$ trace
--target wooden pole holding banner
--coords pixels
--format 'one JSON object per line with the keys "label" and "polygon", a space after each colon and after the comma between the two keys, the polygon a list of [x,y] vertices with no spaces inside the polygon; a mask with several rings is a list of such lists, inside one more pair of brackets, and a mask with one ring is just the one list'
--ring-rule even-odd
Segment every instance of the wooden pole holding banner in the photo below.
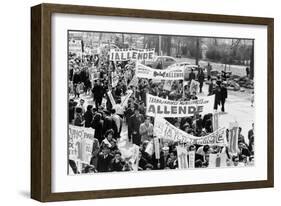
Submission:
{"label": "wooden pole holding banner", "polygon": [[219,114],[216,110],[213,115],[213,131],[215,131],[219,129]]}
{"label": "wooden pole holding banner", "polygon": [[161,35],[159,35],[158,42],[159,51],[159,55],[157,56],[161,56],[162,53],[161,48]]}
{"label": "wooden pole holding banner", "polygon": [[159,170],[160,166],[160,149],[159,138],[155,137],[153,138],[154,144],[155,158],[156,158],[158,162],[157,167]]}
{"label": "wooden pole holding banner", "polygon": [[[161,44],[162,40],[162,36],[160,34],[159,36],[159,56],[162,56],[162,45]],[[162,68],[160,69],[164,69],[163,64],[163,58],[160,58],[161,64],[161,65]]]}
{"label": "wooden pole holding banner", "polygon": [[[157,160],[157,168],[160,169],[160,149],[159,138],[156,138],[158,137],[153,135],[153,141],[154,147],[155,157]],[[154,120],[155,122],[156,117],[156,113],[155,112]]]}
{"label": "wooden pole holding banner", "polygon": [[213,132],[216,131],[216,136],[218,136],[219,122],[219,113],[216,111],[215,110],[213,117]]}

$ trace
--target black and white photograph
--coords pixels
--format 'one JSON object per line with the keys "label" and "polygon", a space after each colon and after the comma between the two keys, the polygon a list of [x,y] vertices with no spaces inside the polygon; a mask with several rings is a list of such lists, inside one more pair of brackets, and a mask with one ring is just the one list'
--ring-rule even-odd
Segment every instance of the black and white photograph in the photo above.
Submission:
{"label": "black and white photograph", "polygon": [[148,170],[182,170],[216,169],[251,167],[255,165],[254,129],[255,122],[254,39],[221,37],[164,35],[158,34],[143,34],[112,32],[68,30],[67,37],[68,49],[67,53],[68,83],[68,140],[68,164],[68,175],[79,175],[89,173],[120,172],[144,172]]}

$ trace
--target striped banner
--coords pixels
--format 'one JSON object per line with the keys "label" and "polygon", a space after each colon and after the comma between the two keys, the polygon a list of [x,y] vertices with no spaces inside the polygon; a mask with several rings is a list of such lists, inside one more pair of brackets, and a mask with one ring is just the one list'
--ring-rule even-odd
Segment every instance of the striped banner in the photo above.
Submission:
{"label": "striped banner", "polygon": [[219,129],[219,113],[218,112],[214,112],[213,117],[213,131],[215,131]]}
{"label": "striped banner", "polygon": [[233,154],[237,154],[239,152],[238,145],[238,133],[239,127],[237,122],[232,122],[231,124],[230,122],[229,131],[229,152]]}
{"label": "striped banner", "polygon": [[189,160],[189,168],[195,168],[195,151],[190,151],[188,152]]}
{"label": "striped banner", "polygon": [[116,104],[116,103],[112,95],[112,91],[110,89],[107,93],[107,94],[112,105],[113,108]]}
{"label": "striped banner", "polygon": [[178,165],[179,169],[188,169],[187,151],[187,149],[186,148],[181,146],[178,146],[176,147],[177,151],[178,161]]}
{"label": "striped banner", "polygon": [[209,157],[209,163],[208,167],[211,168],[222,167],[226,167],[227,165],[227,157],[226,153],[219,153],[217,154],[210,154]]}

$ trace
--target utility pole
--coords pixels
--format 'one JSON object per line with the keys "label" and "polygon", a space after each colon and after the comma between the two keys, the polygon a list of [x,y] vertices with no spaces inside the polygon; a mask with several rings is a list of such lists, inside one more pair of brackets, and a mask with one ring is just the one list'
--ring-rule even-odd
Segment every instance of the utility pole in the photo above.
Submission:
{"label": "utility pole", "polygon": [[157,56],[162,56],[162,52],[161,43],[162,38],[160,34],[159,36],[159,55]]}
{"label": "utility pole", "polygon": [[250,79],[252,79],[253,81],[254,75],[254,40],[252,40],[252,49],[251,53],[250,68]]}
{"label": "utility pole", "polygon": [[196,63],[194,64],[199,65],[199,55],[200,51],[199,44],[200,46],[199,41],[199,37],[197,37],[196,40]]}

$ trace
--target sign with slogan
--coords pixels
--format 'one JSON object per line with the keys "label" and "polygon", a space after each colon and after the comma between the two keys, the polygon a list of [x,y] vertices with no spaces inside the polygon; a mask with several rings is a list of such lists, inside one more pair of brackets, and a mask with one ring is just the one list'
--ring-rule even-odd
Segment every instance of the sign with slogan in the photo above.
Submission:
{"label": "sign with slogan", "polygon": [[118,72],[113,72],[111,73],[112,83],[112,87],[116,87],[119,81],[119,77],[117,73]]}
{"label": "sign with slogan", "polygon": [[239,152],[238,143],[238,135],[239,127],[237,122],[232,122],[231,124],[230,122],[229,131],[229,152],[233,154],[237,154]]}
{"label": "sign with slogan", "polygon": [[187,155],[188,153],[186,148],[182,146],[177,146],[176,149],[177,149],[178,165],[179,169],[186,169],[188,168],[188,164]]}
{"label": "sign with slogan", "polygon": [[176,127],[163,118],[159,117],[156,116],[154,124],[154,130],[153,132],[156,137],[176,142],[185,143],[189,144],[187,145],[192,145],[196,144],[201,145],[208,145],[212,146],[214,145],[221,146],[225,146],[227,145],[226,134],[226,130],[225,128],[221,128],[216,131],[205,136],[196,137],[181,130]]}
{"label": "sign with slogan", "polygon": [[190,84],[190,92],[191,94],[195,93],[198,94],[199,92],[199,87],[200,83],[199,82],[192,79],[191,83]]}
{"label": "sign with slogan", "polygon": [[164,90],[171,91],[172,87],[172,80],[165,80],[163,88]]}
{"label": "sign with slogan", "polygon": [[146,102],[147,104],[146,115],[150,116],[155,117],[156,115],[162,117],[185,117],[192,116],[195,114],[204,114],[213,113],[215,95],[208,96],[204,97],[198,97],[200,98],[196,100],[184,101],[176,101],[164,99],[159,97],[148,94],[145,95],[147,95]]}
{"label": "sign with slogan", "polygon": [[195,168],[195,151],[190,151],[188,152],[188,156],[189,158],[188,157],[189,163],[189,168]]}
{"label": "sign with slogan", "polygon": [[214,112],[213,117],[213,130],[217,130],[219,127],[219,112]]}
{"label": "sign with slogan", "polygon": [[155,53],[155,49],[135,49],[129,48],[131,49],[111,49],[110,52],[109,57],[111,61],[125,61],[132,60],[139,61],[148,60],[152,61],[154,57]]}
{"label": "sign with slogan", "polygon": [[75,161],[78,160],[84,163],[89,164],[91,159],[93,142],[95,130],[91,128],[87,128],[70,125],[69,126],[69,144],[68,148],[69,152],[69,159],[71,159]]}
{"label": "sign with slogan", "polygon": [[115,106],[116,104],[116,103],[112,95],[112,93],[110,89],[107,93],[107,94],[113,108]]}
{"label": "sign with slogan", "polygon": [[119,142],[118,144],[118,148],[121,153],[122,157],[131,163],[132,167],[134,171],[137,171],[138,167],[139,157],[139,146],[138,146],[134,144],[123,144]]}
{"label": "sign with slogan", "polygon": [[176,67],[176,66],[168,68],[164,70],[158,69],[154,69],[139,63],[137,63],[135,73],[137,77],[142,78],[146,78],[156,80],[183,80],[184,76],[183,75],[183,68],[181,67]]}
{"label": "sign with slogan", "polygon": [[71,52],[81,56],[82,54],[82,42],[81,40],[77,40],[73,39],[69,41],[69,52]]}
{"label": "sign with slogan", "polygon": [[209,154],[209,163],[208,167],[210,168],[223,167],[227,167],[227,157],[226,153],[219,153],[217,154]]}
{"label": "sign with slogan", "polygon": [[122,102],[121,100],[121,106],[123,107],[127,106],[128,102],[128,101],[130,97],[133,93],[133,90],[127,90],[126,95],[121,97]]}

